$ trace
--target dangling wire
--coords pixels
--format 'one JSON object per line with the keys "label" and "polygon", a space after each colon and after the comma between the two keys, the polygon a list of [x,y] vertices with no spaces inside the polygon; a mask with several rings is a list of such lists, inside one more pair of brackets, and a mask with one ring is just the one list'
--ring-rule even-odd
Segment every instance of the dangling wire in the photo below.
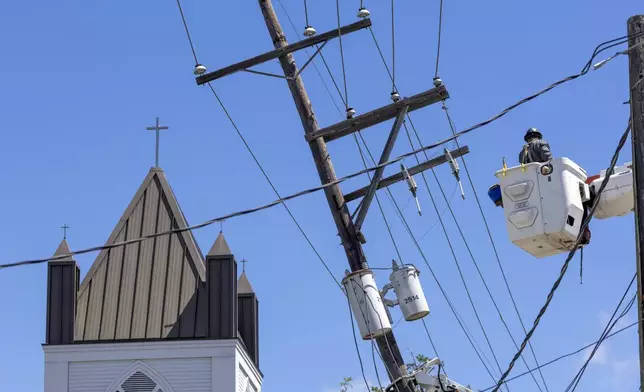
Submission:
{"label": "dangling wire", "polygon": [[342,38],[341,30],[340,11],[340,7],[339,0],[336,0],[336,4],[337,18],[339,41],[341,60],[343,76],[344,88],[345,97],[344,101],[347,112],[349,109],[349,102],[348,97],[347,82],[345,66],[343,51]]}
{"label": "dangling wire", "polygon": [[307,2],[308,1],[304,0],[305,19],[305,21],[307,27],[309,26],[308,11]]}
{"label": "dangling wire", "polygon": [[394,0],[392,0],[391,3],[391,17],[392,39],[392,92],[397,92],[395,81],[396,70],[395,65],[395,31],[394,8]]}
{"label": "dangling wire", "polygon": [[580,248],[580,284],[583,284],[583,268],[584,248]]}

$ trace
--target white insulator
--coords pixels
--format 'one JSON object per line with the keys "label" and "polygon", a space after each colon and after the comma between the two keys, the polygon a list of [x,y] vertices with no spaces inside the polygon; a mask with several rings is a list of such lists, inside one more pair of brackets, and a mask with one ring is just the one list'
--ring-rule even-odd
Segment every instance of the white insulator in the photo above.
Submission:
{"label": "white insulator", "polygon": [[401,170],[406,181],[408,185],[410,192],[414,195],[416,194],[417,188],[418,188],[414,178],[410,174],[404,164],[401,164]]}
{"label": "white insulator", "polygon": [[369,340],[383,335],[391,330],[391,325],[380,294],[375,282],[372,271],[367,269],[363,269],[349,274],[341,281],[349,299],[351,309],[358,325],[361,336],[365,340]]}
{"label": "white insulator", "polygon": [[370,17],[370,11],[364,7],[361,7],[358,12],[357,15],[357,17],[365,19]]}
{"label": "white insulator", "polygon": [[201,64],[196,64],[196,65],[193,72],[195,74],[193,75],[199,76],[205,74],[207,70],[205,66]]}
{"label": "white insulator", "polygon": [[421,285],[419,279],[419,272],[414,266],[408,265],[404,265],[395,270],[390,276],[390,281],[393,286],[401,310],[406,321],[411,321],[419,319],[429,314],[429,308]]}
{"label": "white insulator", "polygon": [[435,87],[438,87],[443,84],[442,80],[438,77],[435,77],[433,80],[433,85],[434,83]]}
{"label": "white insulator", "polygon": [[311,26],[306,26],[303,34],[307,37],[311,37],[315,35],[316,34],[316,30]]}
{"label": "white insulator", "polygon": [[399,93],[397,91],[393,91],[391,94],[391,98],[393,102],[398,102],[400,99],[401,98]]}
{"label": "white insulator", "polygon": [[346,113],[347,119],[349,119],[353,118],[356,113],[356,111],[352,108],[351,107],[346,109]]}
{"label": "white insulator", "polygon": [[454,175],[458,177],[458,175],[460,171],[460,169],[457,162],[456,161],[452,156],[450,152],[446,147],[444,151],[445,156],[451,168]]}

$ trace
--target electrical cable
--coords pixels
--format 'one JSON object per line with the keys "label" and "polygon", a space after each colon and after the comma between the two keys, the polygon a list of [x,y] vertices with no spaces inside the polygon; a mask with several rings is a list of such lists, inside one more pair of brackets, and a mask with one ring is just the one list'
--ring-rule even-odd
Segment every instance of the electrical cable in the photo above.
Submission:
{"label": "electrical cable", "polygon": [[206,221],[200,224],[179,229],[175,229],[160,233],[156,233],[106,246],[96,246],[65,254],[41,259],[36,259],[4,264],[0,264],[0,269],[22,265],[35,264],[43,263],[52,260],[60,260],[75,255],[98,251],[144,241],[156,237],[204,227],[220,221],[264,210],[286,201],[330,187],[370,171],[374,171],[379,168],[388,166],[399,162],[405,158],[437,147],[452,141],[474,130],[482,127],[498,119],[514,108],[541,95],[557,86],[569,81],[570,76],[552,84],[546,88],[522,100],[489,119],[464,130],[456,133],[449,137],[432,144],[423,147],[417,150],[403,154],[387,162],[377,165],[366,170],[362,170],[331,182],[322,185],[318,187],[308,189],[260,206],[236,212]]}
{"label": "electrical cable", "polygon": [[[376,200],[394,247],[400,261],[402,263],[402,257],[400,253],[389,224],[377,194],[376,195]],[[320,52],[320,56],[327,71],[337,91],[340,98],[346,106],[347,104],[342,95],[328,64],[321,51]],[[337,104],[326,82],[318,70],[318,75],[322,81],[327,91],[340,115],[343,115]],[[363,162],[365,169],[368,167],[357,139],[354,133],[354,138]],[[296,30],[296,28],[281,0],[278,1],[281,7],[287,16],[294,30]],[[369,175],[369,179],[371,182],[371,178]]]}
{"label": "electrical cable", "polygon": [[[281,199],[281,197],[279,193],[244,137],[220,98],[210,83],[207,84],[236,132],[255,162],[277,197]],[[342,290],[342,287],[310,239],[285,202],[282,202],[282,204],[302,235],[334,281],[338,287]],[[180,0],[177,1],[180,13],[186,32],[196,63],[198,63],[195,49],[189,33],[188,26],[181,7]],[[307,17],[307,26],[308,24],[308,12],[306,11]],[[305,8],[306,9],[306,0],[304,0]]]}
{"label": "electrical cable", "polygon": [[[478,193],[472,179],[465,158],[461,155],[461,160],[473,193],[476,202],[493,249],[497,263],[499,267],[503,279],[514,309],[525,334],[527,334],[527,330],[524,322],[519,310],[504,270],[488,223],[478,196]],[[550,392],[545,379],[539,367],[539,362],[537,358],[536,353],[531,342],[529,342],[529,347],[543,383],[546,391]],[[443,100],[443,107],[452,134],[456,134],[456,128],[445,103]],[[460,149],[460,144],[455,140],[456,147]],[[524,364],[529,368],[524,358],[523,360]]]}
{"label": "electrical cable", "polygon": [[311,26],[309,24],[308,13],[307,0],[304,0],[304,4],[305,18],[306,27],[307,27]]}
{"label": "electrical cable", "polygon": [[[490,340],[487,332],[483,324],[478,311],[472,297],[469,287],[465,278],[453,245],[444,223],[433,195],[424,172],[421,172],[421,175],[433,206],[436,213],[439,217],[439,221],[444,233],[450,251],[466,293],[478,324],[490,351],[499,371],[502,372],[501,367],[496,354]],[[414,146],[409,129],[405,124],[403,124],[412,150],[414,149]],[[420,165],[420,159],[415,155],[416,162]],[[431,169],[437,181],[438,180],[433,169]],[[449,209],[453,217],[454,217],[451,207]],[[446,202],[447,198],[443,191]],[[466,247],[468,246],[466,242]]]}
{"label": "electrical cable", "polygon": [[436,357],[441,358],[435,345],[424,319],[425,318],[421,319],[423,326],[431,346],[434,351]]}
{"label": "electrical cable", "polygon": [[186,20],[183,11],[180,1],[181,0],[177,0],[177,4],[179,9],[182,20],[190,46],[194,59],[196,64],[199,64],[194,46],[190,35]]}
{"label": "electrical cable", "polygon": [[496,392],[500,387],[511,371],[514,365],[538,326],[540,321],[547,309],[568,268],[569,264],[576,252],[582,239],[582,235],[588,226],[597,208],[600,197],[606,186],[612,174],[621,150],[626,142],[631,126],[631,120],[629,119],[628,125],[620,140],[611,160],[610,164],[606,172],[607,174],[596,193],[596,198],[587,216],[583,221],[579,230],[578,238],[573,246],[573,250],[569,254],[561,268],[560,275],[554,283],[548,295],[545,303],[542,307],[534,321],[533,325],[526,335],[518,351],[512,359],[507,369],[502,375],[493,391]]}
{"label": "electrical cable", "polygon": [[[518,345],[493,295],[492,294],[487,282],[483,275],[481,270],[476,260],[465,236],[452,208],[448,201],[447,197],[441,184],[434,170],[432,169],[432,173],[442,195],[447,204],[450,213],[468,253],[483,284],[488,295],[491,300],[498,315],[504,327],[511,339],[517,350],[519,349]],[[422,142],[417,131],[414,128],[414,132],[417,139],[418,143],[422,145]],[[425,184],[429,191],[428,182],[423,172],[421,173]],[[527,369],[531,368],[522,356],[521,358]],[[534,381],[540,391],[542,390],[537,380],[533,377]],[[406,129],[410,140],[410,144],[413,149],[413,144],[408,130]],[[447,236],[447,232],[441,218],[441,224],[444,230],[446,236]],[[436,210],[437,210],[436,204],[431,196],[432,201]],[[456,256],[454,252],[452,252],[454,259],[456,260]],[[451,249],[451,244],[448,239],[448,243]],[[456,262],[458,267],[458,260]]]}
{"label": "electrical cable", "polygon": [[439,13],[438,31],[437,40],[437,50],[436,59],[435,74],[435,78],[438,78],[439,68],[439,63],[441,47],[442,26],[443,10],[443,0],[440,0]]}
{"label": "electrical cable", "polygon": [[[539,369],[548,366],[561,360],[580,353],[593,346],[600,341],[598,340],[574,351],[560,356],[553,359],[540,365]],[[638,322],[635,322],[605,336],[605,340],[612,337],[633,327],[638,325]],[[534,368],[506,380],[505,379],[504,384],[509,382],[525,376],[538,369]],[[493,386],[487,388],[480,391],[481,392],[486,392],[494,388]]]}
{"label": "electrical cable", "polygon": [[[312,64],[316,72],[338,112],[342,115],[342,111],[340,110],[336,100],[331,91],[326,81],[322,75],[314,61]],[[321,50],[319,54],[334,84],[340,98],[344,103],[344,99],[336,82],[323,55]],[[297,28],[293,20],[281,0],[277,0],[280,6],[284,12],[294,32],[297,34]],[[307,49],[304,49],[305,53],[310,56],[311,56]],[[315,48],[318,48],[317,44]]]}
{"label": "electrical cable", "polygon": [[[477,356],[490,376],[494,379],[494,378],[484,359],[485,356],[473,337],[473,336],[464,323],[455,308],[427,260],[421,248],[405,218],[392,193],[389,188],[385,188],[386,193],[388,196],[390,201],[394,206],[403,225],[415,244],[418,250],[425,262],[440,290],[462,329],[475,352]],[[376,162],[368,147],[363,137],[362,141],[372,162]]]}
{"label": "electrical cable", "polygon": [[349,297],[347,294],[347,301],[349,312],[352,328],[353,337],[356,351],[358,358],[361,372],[368,392],[370,389],[365,374],[364,367],[357,340],[355,329],[355,324],[352,312]]}
{"label": "electrical cable", "polygon": [[[281,196],[268,175],[247,142],[222,101],[210,83],[207,83],[210,89],[236,132],[265,178],[277,197],[281,199]],[[322,263],[327,271],[333,278],[333,279],[340,289],[342,289],[342,287],[331,271],[329,267],[324,260],[306,233],[289,208],[283,201],[282,204],[302,235],[305,239],[318,258]]]}
{"label": "electrical cable", "polygon": [[[467,284],[461,270],[459,263],[442,219],[442,213],[439,212],[437,205],[430,189],[424,172],[421,174],[430,195],[431,200],[438,218],[438,222],[441,224],[460,275],[469,299],[484,336],[499,369],[501,371],[500,365],[482,323],[473,301]],[[457,225],[471,257],[491,299],[505,327],[517,349],[518,346],[494,299],[473,255],[453,212],[443,189],[439,182],[434,170],[432,171],[447,205],[447,209],[451,212],[453,218]],[[395,88],[395,72],[389,72],[386,62],[379,48],[375,35],[371,31],[372,36],[381,55],[382,60]],[[407,125],[403,123],[412,149],[414,148]],[[422,147],[419,135],[411,121],[411,116],[408,116],[411,125]],[[533,378],[538,388],[541,392],[541,388],[534,376]],[[530,368],[524,358],[522,358],[526,368]],[[428,161],[430,159],[425,151],[425,157]],[[415,156],[417,163],[420,164],[420,160]],[[442,18],[442,0],[441,2],[441,20]],[[439,46],[440,44],[440,28],[439,30]],[[437,72],[438,70],[438,58],[437,60]],[[393,12],[393,3],[392,5],[392,14]],[[392,21],[392,30],[393,28],[393,19]]]}
{"label": "electrical cable", "polygon": [[391,25],[392,47],[392,94],[397,92],[395,81],[396,70],[395,63],[396,54],[395,49],[395,24],[394,11],[395,7],[394,0],[391,0]]}
{"label": "electrical cable", "polygon": [[336,12],[337,16],[338,34],[339,43],[341,60],[343,77],[344,85],[345,99],[344,99],[347,112],[349,109],[349,102],[348,95],[347,82],[345,66],[343,49],[342,40],[341,28],[340,13],[340,7],[339,0],[336,0]]}
{"label": "electrical cable", "polygon": [[[402,257],[390,226],[383,209],[376,191],[374,195],[381,214],[394,247],[396,253],[398,257],[399,262],[403,263]],[[360,145],[357,137],[354,132],[353,136],[360,155],[365,169],[369,167],[368,166],[364,156],[364,154]],[[367,175],[370,183],[371,181],[371,177],[368,173]]]}
{"label": "electrical cable", "polygon": [[580,381],[588,365],[607,336],[611,331],[619,320],[625,316],[629,312],[633,305],[637,296],[636,292],[632,299],[619,316],[616,319],[615,317],[631,288],[637,276],[637,272],[630,281],[628,286],[625,291],[620,300],[603,331],[587,359],[566,389],[565,392],[574,392]]}

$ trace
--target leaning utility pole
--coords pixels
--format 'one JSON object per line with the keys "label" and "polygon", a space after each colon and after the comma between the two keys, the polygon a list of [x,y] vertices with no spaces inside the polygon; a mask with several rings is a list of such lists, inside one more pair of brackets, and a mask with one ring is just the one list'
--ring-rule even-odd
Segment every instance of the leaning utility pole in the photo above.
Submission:
{"label": "leaning utility pole", "polygon": [[[285,79],[292,95],[305,132],[305,141],[309,144],[322,185],[337,181],[326,143],[393,119],[394,123],[380,159],[381,164],[388,162],[400,129],[408,113],[445,100],[450,97],[442,83],[435,83],[435,87],[402,100],[398,95],[390,104],[354,117],[352,113],[347,113],[347,120],[320,129],[300,75],[319,53],[328,41],[371,26],[372,22],[368,18],[324,33],[315,35],[289,45],[274,10],[270,0],[258,0],[275,49],[209,73],[199,75],[196,79],[197,84],[202,85],[236,72],[247,72]],[[405,175],[399,174],[382,178],[384,169],[380,168],[374,173],[370,185],[345,195],[338,184],[323,188],[352,272],[371,274],[361,245],[366,241],[360,230],[376,190],[405,180]],[[406,375],[406,367],[391,329],[382,328],[384,333],[363,335],[363,339],[375,338],[392,384],[388,391],[403,392],[412,392],[413,388]],[[278,58],[285,75],[278,75],[251,69],[252,67]],[[408,168],[408,175],[422,172],[446,162],[446,157],[439,157]],[[292,53],[314,46],[319,46],[311,57],[298,71]],[[356,223],[352,218],[346,203],[363,197]],[[469,150],[466,146],[450,152],[454,158],[467,154]],[[381,293],[377,291],[377,301],[381,300]],[[371,306],[377,314],[376,307],[371,302]]]}
{"label": "leaning utility pole", "polygon": [[630,77],[630,84],[631,130],[633,146],[633,154],[635,209],[636,249],[638,293],[637,291],[638,307],[640,367],[640,385],[644,385],[644,259],[644,123],[644,14],[630,17],[627,23],[629,37],[628,50]]}
{"label": "leaning utility pole", "polygon": [[[344,196],[338,184],[325,189],[325,194],[352,271],[367,268],[367,262],[349,211],[344,200]],[[320,129],[307,93],[304,86],[301,76],[297,75],[297,67],[291,53],[279,58],[285,77],[296,77],[287,81],[306,134],[310,134]],[[384,335],[376,339],[392,382],[403,376],[405,369],[403,360],[393,332],[388,332]],[[328,183],[337,179],[324,139],[319,137],[309,143],[310,148],[322,183]],[[279,49],[288,45],[286,38],[270,0],[258,0],[270,35],[275,48]],[[404,392],[413,392],[404,382],[397,387]]]}

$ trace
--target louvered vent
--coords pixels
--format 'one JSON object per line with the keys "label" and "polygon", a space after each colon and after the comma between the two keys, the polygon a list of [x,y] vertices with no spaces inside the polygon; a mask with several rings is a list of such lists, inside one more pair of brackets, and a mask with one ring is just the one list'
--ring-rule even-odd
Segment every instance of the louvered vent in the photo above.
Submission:
{"label": "louvered vent", "polygon": [[157,384],[149,377],[142,372],[141,371],[137,371],[129,377],[126,381],[122,383],[121,388],[116,392],[162,392],[161,389],[157,390]]}

